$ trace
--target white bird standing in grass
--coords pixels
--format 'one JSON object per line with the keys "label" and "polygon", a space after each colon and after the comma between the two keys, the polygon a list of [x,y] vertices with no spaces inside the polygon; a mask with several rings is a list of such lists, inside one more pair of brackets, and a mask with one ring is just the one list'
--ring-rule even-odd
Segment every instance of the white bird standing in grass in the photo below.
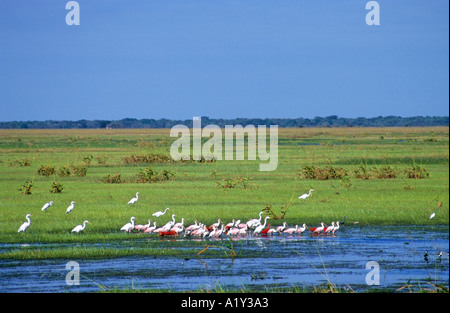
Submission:
{"label": "white bird standing in grass", "polygon": [[132,223],[128,223],[123,226],[120,230],[122,231],[131,232],[135,227],[135,218],[134,216],[130,218],[131,222]]}
{"label": "white bird standing in grass", "polygon": [[432,213],[429,218],[430,220],[434,218],[435,217],[435,213]]}
{"label": "white bird standing in grass", "polygon": [[85,220],[82,225],[78,225],[74,228],[73,228],[71,232],[74,232],[79,233],[85,229],[86,225],[86,223],[91,223],[87,220]]}
{"label": "white bird standing in grass", "polygon": [[170,208],[167,208],[163,211],[165,212],[159,211],[152,214],[152,215],[156,217],[159,217],[165,214]]}
{"label": "white bird standing in grass", "polygon": [[312,191],[314,191],[314,189],[310,189],[309,193],[308,194],[304,194],[299,197],[299,199],[304,199],[308,198],[311,194]]}
{"label": "white bird standing in grass", "polygon": [[53,205],[53,201],[51,201],[47,203],[42,207],[42,209],[40,210],[44,211],[46,210]]}
{"label": "white bird standing in grass", "polygon": [[129,204],[133,204],[137,202],[139,198],[139,192],[137,192],[136,195],[137,196],[133,198],[127,203]]}
{"label": "white bird standing in grass", "polygon": [[27,222],[23,223],[18,230],[18,233],[23,232],[25,232],[30,225],[31,223],[30,217],[32,216],[31,214],[27,214],[26,216]]}
{"label": "white bird standing in grass", "polygon": [[72,201],[70,206],[67,208],[66,213],[66,214],[71,212],[74,208],[75,204],[75,201]]}

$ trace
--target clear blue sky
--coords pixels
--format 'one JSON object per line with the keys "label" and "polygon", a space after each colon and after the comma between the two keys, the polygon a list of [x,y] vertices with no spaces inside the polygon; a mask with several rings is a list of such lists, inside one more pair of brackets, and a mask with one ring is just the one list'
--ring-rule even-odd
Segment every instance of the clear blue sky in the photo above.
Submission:
{"label": "clear blue sky", "polygon": [[367,0],[270,0],[161,0],[157,1],[141,0],[79,0],[81,26],[66,26],[66,1],[0,0],[0,121],[105,119],[140,118],[190,119],[194,116],[208,116],[212,118],[259,117],[293,118],[337,115],[343,117],[369,117],[392,115],[406,116],[425,115],[449,115],[449,0],[379,0],[381,26],[368,26],[365,22]]}

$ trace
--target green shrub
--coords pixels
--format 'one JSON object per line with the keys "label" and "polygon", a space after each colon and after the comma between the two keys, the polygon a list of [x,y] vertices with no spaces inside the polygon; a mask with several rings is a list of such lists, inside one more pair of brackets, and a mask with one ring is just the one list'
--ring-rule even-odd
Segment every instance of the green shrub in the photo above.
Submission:
{"label": "green shrub", "polygon": [[61,193],[63,189],[64,189],[62,185],[56,182],[53,182],[51,187],[50,190],[51,193]]}
{"label": "green shrub", "polygon": [[55,168],[47,165],[47,166],[40,165],[42,166],[37,170],[38,175],[39,175],[48,177],[55,174]]}
{"label": "green shrub", "polygon": [[25,195],[30,195],[31,193],[32,186],[33,186],[31,182],[29,181],[28,181],[24,183],[19,190],[21,190],[22,194]]}

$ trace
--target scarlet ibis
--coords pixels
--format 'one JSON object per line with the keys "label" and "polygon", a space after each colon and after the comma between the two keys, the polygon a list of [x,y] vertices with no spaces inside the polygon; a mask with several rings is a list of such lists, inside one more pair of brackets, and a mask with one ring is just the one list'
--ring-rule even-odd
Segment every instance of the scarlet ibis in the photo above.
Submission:
{"label": "scarlet ibis", "polygon": [[66,214],[71,212],[74,208],[75,204],[75,201],[72,201],[68,208],[67,207]]}
{"label": "scarlet ibis", "polygon": [[128,223],[126,224],[120,229],[121,231],[130,232],[134,229],[135,225],[135,218],[134,216],[130,218],[131,222],[132,223]]}
{"label": "scarlet ibis", "polygon": [[256,227],[253,233],[253,235],[259,234],[266,226],[267,220],[268,219],[271,217],[267,216],[266,215],[264,222],[264,224],[262,225],[258,225],[260,226]]}
{"label": "scarlet ibis", "polygon": [[279,233],[283,232],[284,229],[286,229],[287,225],[286,221],[285,223],[284,221],[283,225],[276,228],[276,232],[280,232]]}
{"label": "scarlet ibis", "polygon": [[136,197],[135,197],[130,200],[129,200],[128,204],[133,204],[137,202],[139,198],[139,192],[137,192],[136,195]]}
{"label": "scarlet ibis", "polygon": [[24,222],[20,227],[18,230],[18,233],[23,232],[25,232],[30,225],[31,223],[30,217],[32,216],[31,214],[27,214],[26,216],[27,222]]}
{"label": "scarlet ibis", "polygon": [[86,223],[91,223],[87,220],[85,220],[82,225],[78,225],[74,228],[73,228],[71,232],[74,232],[79,233],[85,229],[86,225]]}
{"label": "scarlet ibis", "polygon": [[44,211],[46,210],[53,205],[53,203],[55,202],[51,201],[45,204],[44,205],[41,210]]}
{"label": "scarlet ibis", "polygon": [[165,214],[170,208],[167,208],[163,211],[165,212],[159,211],[152,214],[152,215],[159,218],[161,216]]}
{"label": "scarlet ibis", "polygon": [[169,231],[163,231],[159,232],[159,235],[162,236],[176,236],[179,234],[175,231],[171,231],[171,230]]}
{"label": "scarlet ibis", "polygon": [[270,227],[270,223],[268,223],[267,228],[265,228],[259,233],[262,235],[267,235],[268,231],[269,233]]}
{"label": "scarlet ibis", "polygon": [[299,199],[304,199],[308,198],[311,194],[312,191],[314,191],[314,189],[310,189],[309,193],[308,194],[304,194],[299,197]]}
{"label": "scarlet ibis", "polygon": [[290,234],[292,234],[298,230],[298,225],[296,225],[295,228],[289,228],[284,230],[283,233]]}

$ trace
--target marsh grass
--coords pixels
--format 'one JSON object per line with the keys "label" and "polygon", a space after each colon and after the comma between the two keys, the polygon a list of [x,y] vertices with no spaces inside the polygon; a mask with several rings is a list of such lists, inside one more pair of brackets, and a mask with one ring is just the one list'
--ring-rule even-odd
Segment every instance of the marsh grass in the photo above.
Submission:
{"label": "marsh grass", "polygon": [[[0,231],[0,243],[39,243],[46,242],[77,243],[116,240],[141,240],[140,234],[120,234],[119,229],[135,215],[138,223],[146,223],[155,211],[170,207],[179,220],[184,217],[187,225],[197,220],[210,225],[219,218],[227,222],[237,217],[243,221],[257,217],[260,210],[270,206],[278,218],[272,225],[305,223],[311,225],[338,220],[347,215],[349,223],[358,221],[360,225],[449,224],[449,206],[448,127],[436,128],[330,129],[280,129],[279,162],[275,172],[259,172],[259,161],[173,162],[169,163],[159,162],[151,163],[151,170],[167,178],[163,183],[137,183],[131,179],[148,168],[149,163],[123,163],[123,157],[133,155],[168,155],[171,143],[175,139],[168,136],[168,130],[0,130],[0,220],[2,224]],[[297,172],[306,165],[313,165],[317,168],[343,168],[353,180],[346,181],[341,178],[324,180],[303,178]],[[355,179],[353,171],[362,165],[366,171],[387,166],[400,171],[395,179]],[[54,167],[58,176],[57,168],[67,167],[71,174],[60,176],[58,182],[65,186],[62,193],[48,193],[54,178],[36,174],[41,165]],[[252,177],[245,185],[257,184],[258,188],[216,188],[217,179],[239,177]],[[413,167],[413,160],[429,174],[425,179],[407,179],[404,169]],[[71,236],[70,230],[86,219],[92,222],[80,236]],[[27,213],[33,214],[31,225],[25,234],[16,234]],[[23,197],[19,187],[28,181],[32,186],[32,194]],[[31,166],[8,166],[13,159],[28,159]],[[316,191],[305,201],[298,200],[298,196],[313,187]],[[138,206],[127,205],[128,200],[140,191]],[[69,214],[63,213],[72,200],[77,202],[74,211]],[[42,205],[52,200],[56,203],[45,212],[40,211]],[[165,224],[171,217],[164,216],[157,220],[158,225]],[[74,174],[72,166],[86,168],[79,174]],[[80,164],[86,155],[92,156],[88,165]],[[433,142],[423,141],[432,135],[437,139]],[[127,183],[105,183],[101,180],[120,181]],[[104,158],[105,164],[96,163],[97,158]],[[436,211],[436,218],[429,220],[430,214]],[[86,255],[93,257],[96,253],[87,251]],[[319,145],[302,145],[306,143],[319,143]],[[114,255],[114,251],[105,251],[110,255]],[[437,198],[441,204],[437,208]],[[414,172],[421,173],[417,167]]]}

